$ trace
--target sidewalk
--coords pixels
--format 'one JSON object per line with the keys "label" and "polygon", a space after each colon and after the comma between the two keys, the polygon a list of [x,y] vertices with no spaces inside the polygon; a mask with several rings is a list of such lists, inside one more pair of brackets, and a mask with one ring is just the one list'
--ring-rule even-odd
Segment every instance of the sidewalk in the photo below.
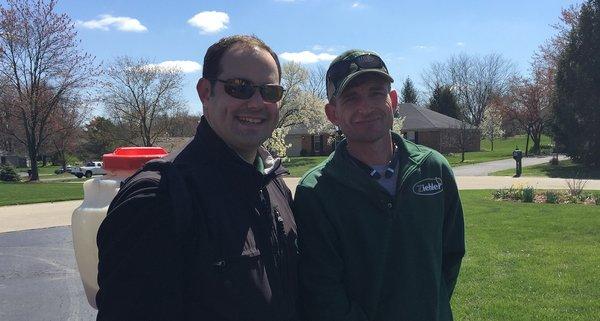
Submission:
{"label": "sidewalk", "polygon": [[[32,229],[46,228],[60,226],[67,226],[71,224],[71,216],[75,208],[79,206],[82,201],[71,201],[48,203],[42,203],[26,205],[6,206],[0,207],[0,233]],[[526,177],[516,178],[500,176],[457,176],[457,182],[459,189],[465,190],[482,189],[492,189],[507,188],[513,186],[532,186],[537,189],[567,189],[566,183],[566,179],[557,178],[535,177]],[[600,190],[600,180],[588,180],[585,186],[585,190]],[[300,179],[295,177],[285,178],[286,183],[294,194],[296,185]]]}
{"label": "sidewalk", "polygon": [[25,205],[5,206],[0,207],[0,233],[15,231],[71,225],[71,215],[75,209],[82,203],[82,199],[75,201],[70,201],[30,204]]}
{"label": "sidewalk", "polygon": [[[453,167],[453,171],[456,176],[486,176],[494,172],[509,169],[515,169],[516,165],[514,159],[505,159],[469,165]],[[545,156],[541,157],[527,157],[522,159],[522,165],[523,167],[547,163],[551,160],[552,156]],[[563,155],[559,155],[558,157],[560,161],[570,159]]]}

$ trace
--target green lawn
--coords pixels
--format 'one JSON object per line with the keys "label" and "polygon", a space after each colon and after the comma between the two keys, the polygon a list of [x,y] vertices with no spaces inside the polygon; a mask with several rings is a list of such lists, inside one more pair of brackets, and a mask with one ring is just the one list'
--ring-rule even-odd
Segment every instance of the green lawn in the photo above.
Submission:
{"label": "green lawn", "polygon": [[[549,163],[523,167],[522,176],[535,176],[559,178],[571,178],[594,179],[600,179],[600,169],[588,168],[582,165],[573,163],[571,160],[563,160],[565,161],[560,161],[558,165],[550,165]],[[493,176],[510,176],[514,175],[514,169],[504,170],[492,173]]]}
{"label": "green lawn", "polygon": [[[40,176],[51,175],[57,175],[53,172],[57,169],[61,167],[59,166],[50,165],[43,167],[40,165],[38,165],[38,172]],[[25,168],[27,167],[23,168],[17,168],[17,171],[27,173],[27,171],[31,168]]]}
{"label": "green lawn", "polygon": [[[458,166],[472,164],[508,158],[512,158],[512,153],[517,145],[524,152],[527,137],[524,135],[518,135],[505,139],[501,139],[494,141],[494,150],[491,152],[491,143],[487,140],[481,140],[481,151],[477,152],[469,152],[465,154],[465,162],[461,164],[461,154],[457,153],[446,155],[445,156],[452,166]],[[541,146],[548,146],[552,143],[548,136],[542,136]],[[530,139],[530,147],[532,146],[532,142]]]}
{"label": "green lawn", "polygon": [[[62,167],[61,166],[48,165],[50,166],[38,167],[40,180],[43,181],[49,179],[53,182],[61,182],[76,181],[80,179],[69,173],[55,174],[54,171]],[[18,172],[26,173],[31,168],[17,168]],[[25,176],[22,180],[28,180]]]}
{"label": "green lawn", "polygon": [[76,183],[18,183],[12,183],[0,182],[0,206],[22,204],[56,201],[83,199],[83,191],[82,184]]}
{"label": "green lawn", "polygon": [[557,321],[596,320],[600,314],[600,249],[600,207],[587,205],[563,205],[520,203],[491,200],[491,191],[460,191],[465,212],[467,251],[452,302],[455,320],[467,320],[528,321],[532,320]]}
{"label": "green lawn", "polygon": [[290,157],[288,162],[283,163],[283,166],[290,171],[290,176],[295,177],[300,177],[310,169],[316,166],[326,159],[328,156],[309,156],[307,157]]}
{"label": "green lawn", "polygon": [[[460,162],[461,157],[460,153],[454,154],[444,155],[453,167],[490,161],[508,158],[512,158],[512,153],[516,145],[521,149],[525,149],[526,135],[519,135],[506,139],[500,139],[494,142],[494,151],[491,151],[491,145],[488,140],[481,140],[481,151],[477,152],[469,152],[465,154],[465,163]],[[308,170],[322,162],[327,156],[312,156],[308,157],[291,157],[289,162],[283,164],[289,170],[292,177],[300,177]],[[542,136],[542,146],[547,146],[551,143],[550,138],[546,136]],[[533,144],[530,140],[530,146]]]}

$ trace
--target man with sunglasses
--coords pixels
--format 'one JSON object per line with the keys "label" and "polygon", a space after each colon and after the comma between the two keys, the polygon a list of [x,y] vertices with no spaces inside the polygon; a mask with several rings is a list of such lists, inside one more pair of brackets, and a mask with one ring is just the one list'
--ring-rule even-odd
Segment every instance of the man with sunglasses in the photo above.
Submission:
{"label": "man with sunglasses", "polygon": [[376,53],[362,50],[350,50],[337,57],[330,65],[326,75],[328,102],[325,107],[327,118],[340,129],[345,136],[328,159],[304,175],[297,188],[294,203],[294,211],[298,226],[300,258],[299,271],[300,289],[299,293],[301,315],[307,320],[338,321],[379,320],[442,321],[452,320],[450,300],[457,278],[464,251],[463,213],[455,181],[450,166],[443,156],[432,150],[405,140],[396,133],[391,132],[394,110],[397,106],[397,92],[390,89],[393,81],[384,62]]}
{"label": "man with sunglasses", "polygon": [[272,134],[278,119],[278,107],[284,91],[280,85],[281,69],[277,55],[261,40],[253,36],[232,36],[220,40],[208,49],[204,59],[203,74],[197,85],[197,91],[203,106],[203,114],[195,136],[180,152],[173,153],[163,160],[146,164],[143,169],[127,180],[113,201],[98,233],[99,265],[98,320],[207,320],[290,321],[297,320],[295,311],[297,270],[296,226],[290,209],[291,193],[281,178],[287,171],[260,145]]}

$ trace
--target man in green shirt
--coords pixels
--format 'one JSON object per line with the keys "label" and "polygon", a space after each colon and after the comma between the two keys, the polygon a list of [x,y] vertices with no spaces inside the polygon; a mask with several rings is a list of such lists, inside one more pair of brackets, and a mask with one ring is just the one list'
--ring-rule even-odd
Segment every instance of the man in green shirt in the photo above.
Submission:
{"label": "man in green shirt", "polygon": [[443,321],[452,320],[450,301],[465,251],[463,213],[455,181],[449,164],[438,152],[402,139],[398,134],[391,132],[394,110],[397,106],[397,92],[391,89],[392,79],[384,62],[376,53],[362,50],[350,50],[337,57],[330,65],[326,77],[327,93],[329,101],[325,108],[328,119],[340,129],[346,137],[326,161],[310,171],[302,178],[296,191],[294,209],[299,232],[300,263],[299,268],[300,290],[300,308],[306,320],[374,320]]}

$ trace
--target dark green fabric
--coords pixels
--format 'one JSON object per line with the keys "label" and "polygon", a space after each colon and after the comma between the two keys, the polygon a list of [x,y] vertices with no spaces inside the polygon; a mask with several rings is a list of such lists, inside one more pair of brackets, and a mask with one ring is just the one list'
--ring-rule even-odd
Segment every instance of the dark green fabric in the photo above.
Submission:
{"label": "dark green fabric", "polygon": [[351,61],[362,55],[369,55],[381,58],[376,52],[357,49],[352,49],[346,51],[338,56],[330,64],[326,76],[326,86],[327,96],[329,100],[341,94],[346,86],[355,78],[366,73],[375,73],[380,75],[392,83],[394,81],[389,72],[385,63],[381,60],[383,64],[382,68],[366,69],[359,68],[354,62],[349,69],[345,77],[337,79],[332,79],[330,73],[332,66],[341,61],[347,60]]}
{"label": "dark green fabric", "polygon": [[265,174],[265,170],[264,163],[262,159],[258,153],[257,154],[255,158],[254,165],[258,172],[262,174]]}
{"label": "dark green fabric", "polygon": [[[391,196],[374,180],[348,160],[345,142],[322,164],[310,171],[302,178],[296,191],[294,209],[299,232],[300,264],[300,306],[306,320],[380,320],[441,321],[452,320],[449,300],[455,285],[464,251],[464,230],[462,209],[452,171],[444,157],[437,152],[404,140],[394,133],[394,139],[401,153],[396,196]],[[443,191],[435,189],[441,179]]]}

